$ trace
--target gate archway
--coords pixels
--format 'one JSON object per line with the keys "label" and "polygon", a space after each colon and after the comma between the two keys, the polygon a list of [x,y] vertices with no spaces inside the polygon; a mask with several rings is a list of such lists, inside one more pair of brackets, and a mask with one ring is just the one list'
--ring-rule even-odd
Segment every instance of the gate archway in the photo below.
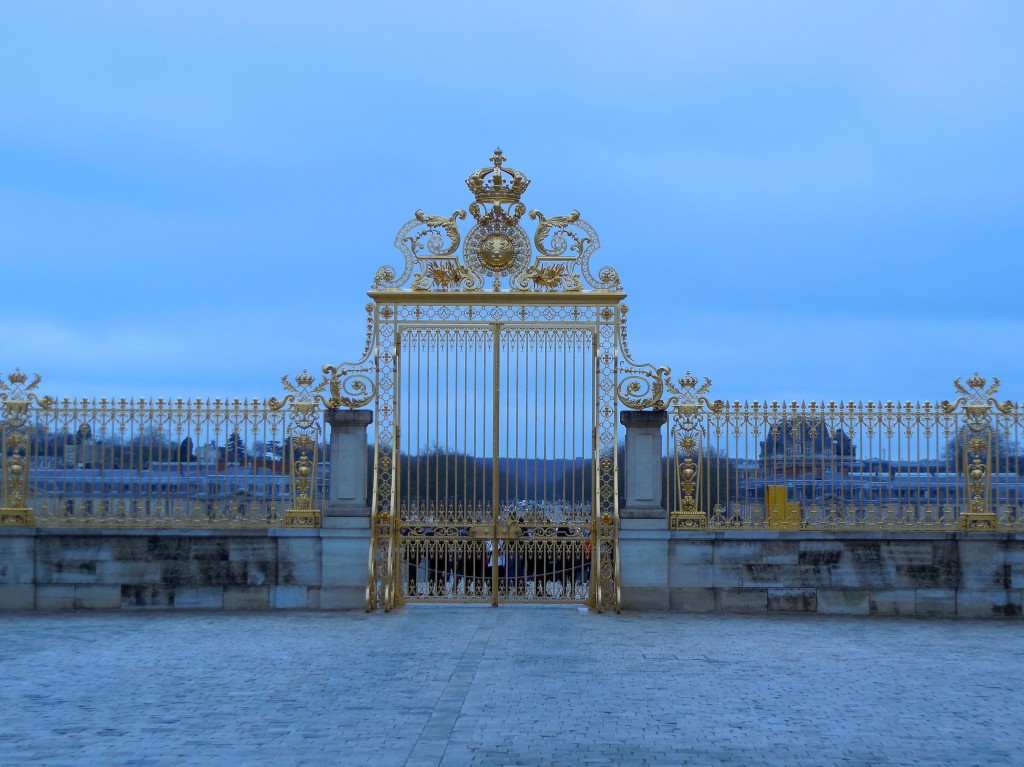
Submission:
{"label": "gate archway", "polygon": [[[411,602],[567,602],[618,610],[618,401],[637,406],[652,377],[636,374],[625,343],[625,294],[613,267],[591,270],[591,257],[601,244],[595,230],[575,212],[549,218],[519,200],[531,181],[522,172],[505,166],[500,148],[486,165],[465,180],[473,195],[465,237],[459,229],[468,212],[458,209],[448,218],[419,212],[398,231],[394,245],[405,256],[400,267],[381,267],[369,292],[367,346],[361,362],[325,367],[336,399],[375,403],[375,444],[367,609]],[[524,218],[538,222],[532,237],[524,231]]]}

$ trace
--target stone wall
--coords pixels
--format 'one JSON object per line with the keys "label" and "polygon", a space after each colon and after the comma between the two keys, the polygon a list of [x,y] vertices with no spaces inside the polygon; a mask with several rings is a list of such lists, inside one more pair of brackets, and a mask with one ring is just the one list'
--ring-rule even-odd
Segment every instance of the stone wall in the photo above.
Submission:
{"label": "stone wall", "polygon": [[320,530],[217,530],[0,528],[0,610],[187,608],[235,610],[320,607],[324,574],[322,564],[324,546]]}
{"label": "stone wall", "polygon": [[0,610],[185,608],[235,610],[292,608],[305,609],[365,609],[370,529],[366,490],[367,428],[374,418],[370,410],[330,410],[324,414],[331,431],[332,476],[329,501],[319,529],[224,530],[220,529],[62,528],[0,527]]}
{"label": "stone wall", "polygon": [[1024,534],[991,532],[947,533],[824,532],[791,531],[714,531],[660,532],[648,526],[646,530],[622,530],[623,599],[626,609],[658,609],[691,612],[762,612],[984,617],[1021,616],[1024,591]]}
{"label": "stone wall", "polygon": [[[623,519],[620,535],[621,590],[624,609],[696,612],[762,612],[984,617],[1021,617],[1024,592],[1024,534],[989,532],[953,533],[898,533],[774,531],[667,531],[665,520]],[[125,609],[360,609],[364,606],[368,541],[366,518],[334,520],[334,527],[314,530],[172,530],[140,529],[0,528],[0,610]]]}

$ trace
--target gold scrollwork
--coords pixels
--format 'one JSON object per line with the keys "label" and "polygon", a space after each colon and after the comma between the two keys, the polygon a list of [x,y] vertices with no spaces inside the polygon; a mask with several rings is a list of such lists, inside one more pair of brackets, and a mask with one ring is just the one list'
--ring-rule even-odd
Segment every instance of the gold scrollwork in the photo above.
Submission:
{"label": "gold scrollwork", "polygon": [[[588,237],[580,237],[569,228],[581,221],[579,211],[574,210],[569,214],[547,218],[538,210],[534,209],[529,212],[529,218],[539,221],[534,238],[534,243],[537,250],[545,256],[556,257],[562,256],[569,247],[568,238],[573,241],[572,249],[578,254],[574,258],[581,256],[591,241]],[[553,234],[550,246],[545,245],[545,240]]]}
{"label": "gold scrollwork", "polygon": [[[366,333],[366,341],[361,359],[357,362],[323,366],[322,371],[325,375],[330,394],[327,398],[320,395],[323,385],[314,392],[326,409],[333,409],[344,407],[352,409],[365,406],[376,398],[377,388],[375,379],[376,373],[376,364],[370,359],[374,349],[374,339],[375,325],[373,311],[374,305],[369,303],[366,307],[368,317]],[[380,312],[390,318],[391,309],[385,306]]]}
{"label": "gold scrollwork", "polygon": [[[402,226],[396,236],[395,247],[404,255],[403,270],[401,274],[396,274],[395,268],[389,265],[381,267],[375,275],[374,288],[381,289],[402,287],[408,282],[417,263],[421,263],[425,257],[450,260],[461,244],[461,236],[456,221],[466,218],[466,212],[460,209],[455,211],[450,217],[426,214],[421,210],[417,210],[412,219]],[[423,254],[424,247],[429,257]]]}
{"label": "gold scrollwork", "polygon": [[624,364],[619,367],[619,382],[618,395],[621,402],[631,409],[640,410],[650,409],[659,410],[665,410],[665,404],[663,399],[667,376],[670,372],[670,368],[647,366],[642,367]]}
{"label": "gold scrollwork", "polygon": [[271,411],[280,411],[289,405],[292,419],[288,437],[288,464],[292,482],[293,507],[285,511],[283,521],[284,527],[319,527],[321,523],[320,509],[315,508],[314,491],[316,487],[319,445],[321,433],[321,406],[326,406],[331,400],[323,396],[323,392],[332,381],[325,375],[319,382],[304,369],[296,378],[293,385],[285,375],[280,381],[288,394],[280,399],[273,397],[265,402]]}
{"label": "gold scrollwork", "polygon": [[532,240],[519,223],[528,211],[520,198],[530,184],[529,178],[519,171],[504,165],[505,157],[499,147],[490,158],[492,165],[477,169],[465,182],[475,198],[467,208],[475,223],[463,239],[457,222],[467,218],[466,210],[458,209],[451,216],[429,215],[418,209],[413,218],[401,227],[396,235],[395,246],[403,255],[401,269],[386,264],[377,270],[373,286],[377,290],[411,289],[415,291],[483,291],[485,279],[493,278],[493,290],[500,291],[505,278],[510,289],[521,292],[581,291],[586,287],[601,291],[622,291],[617,270],[606,266],[594,273],[590,265],[592,255],[601,246],[596,231],[574,209],[570,214],[547,217],[533,209],[528,216],[539,223]]}
{"label": "gold scrollwork", "polygon": [[702,446],[706,434],[705,423],[708,414],[722,412],[726,404],[720,400],[712,401],[704,395],[711,389],[711,379],[706,376],[702,383],[688,371],[674,382],[666,376],[667,386],[673,394],[663,404],[672,410],[671,438],[674,445],[679,507],[670,514],[670,529],[705,528],[709,526],[707,509],[701,508],[700,480],[704,468]]}
{"label": "gold scrollwork", "polygon": [[375,395],[376,388],[372,374],[375,368],[371,365],[357,366],[342,365],[338,366],[325,365],[323,370],[330,375],[330,387],[331,397],[324,402],[329,409],[344,407],[352,409],[362,407],[372,401]]}
{"label": "gold scrollwork", "polygon": [[711,400],[707,395],[711,388],[711,378],[705,377],[702,382],[688,371],[677,379],[673,379],[671,369],[666,366],[656,367],[648,363],[638,363],[632,358],[628,345],[626,316],[629,309],[621,305],[619,319],[619,350],[622,360],[618,369],[617,397],[622,404],[631,409],[640,410],[669,411],[671,415],[670,437],[674,452],[673,462],[677,492],[678,508],[671,511],[669,517],[670,529],[706,528],[709,524],[708,512],[701,507],[700,482],[703,469],[703,456],[701,448],[705,434],[705,420],[709,414],[721,413],[727,408],[723,400]]}
{"label": "gold scrollwork", "polygon": [[725,408],[725,403],[720,400],[712,401],[704,396],[711,388],[712,380],[707,376],[702,383],[688,371],[677,380],[673,380],[671,368],[664,366],[657,367],[648,363],[638,363],[633,360],[628,345],[626,320],[628,309],[624,304],[620,308],[619,337],[619,348],[623,361],[619,368],[618,397],[623,404],[632,409],[641,410],[647,409],[664,410],[683,408],[691,408],[695,405],[701,405],[716,413]]}
{"label": "gold scrollwork", "polygon": [[[460,243],[460,234],[456,221],[466,219],[466,212],[460,209],[456,211],[449,217],[425,214],[421,208],[414,213],[415,220],[427,227],[414,237],[410,238],[410,248],[415,255],[420,248],[417,244],[420,239],[426,236],[427,249],[432,255],[440,257],[449,256],[457,250]],[[442,230],[448,238],[449,242],[446,247],[440,234]]]}
{"label": "gold scrollwork", "polygon": [[534,245],[539,257],[527,269],[513,280],[513,287],[518,290],[553,289],[560,286],[567,291],[581,291],[584,282],[592,288],[598,290],[618,291],[622,289],[616,270],[608,266],[602,267],[596,277],[591,273],[590,260],[592,255],[600,246],[600,239],[591,225],[581,218],[579,211],[575,210],[566,215],[546,217],[537,209],[529,211],[529,218],[539,222],[534,235]]}
{"label": "gold scrollwork", "polygon": [[628,408],[636,410],[652,409],[657,410],[666,410],[664,396],[666,389],[670,384],[671,368],[664,366],[656,367],[648,363],[637,363],[632,357],[628,344],[627,324],[628,308],[625,304],[619,307],[618,340],[619,350],[622,360],[618,369],[618,381],[617,394],[619,401]]}
{"label": "gold scrollwork", "polygon": [[983,529],[996,529],[999,525],[998,518],[991,508],[989,501],[991,481],[992,452],[994,440],[991,409],[1007,414],[1013,411],[1015,405],[1010,401],[1000,402],[994,398],[1000,387],[1000,379],[993,377],[991,385],[977,371],[966,380],[966,388],[959,377],[955,378],[952,386],[962,395],[952,402],[945,400],[940,403],[941,411],[951,415],[961,408],[966,417],[960,444],[968,502],[968,511],[960,515],[959,522],[961,528],[966,530]]}
{"label": "gold scrollwork", "polygon": [[55,404],[55,400],[48,396],[39,397],[35,392],[42,378],[38,373],[30,380],[19,368],[7,376],[7,381],[0,380],[0,413],[3,419],[0,429],[0,480],[2,487],[0,498],[0,526],[29,525],[33,524],[33,514],[28,505],[29,476],[31,468],[29,430],[32,405],[47,411]]}

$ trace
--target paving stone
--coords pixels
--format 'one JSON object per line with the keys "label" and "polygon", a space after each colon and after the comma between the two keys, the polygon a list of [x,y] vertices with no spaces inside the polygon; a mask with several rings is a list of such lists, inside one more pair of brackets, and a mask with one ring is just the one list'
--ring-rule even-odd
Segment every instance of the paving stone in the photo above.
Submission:
{"label": "paving stone", "polygon": [[1024,636],[1015,621],[848,617],[844,616],[646,614],[598,615],[574,607],[415,607],[384,614],[307,612],[213,613],[209,612],[11,613],[0,619],[0,765],[56,767],[188,767],[213,764],[270,767],[525,765],[783,765],[787,766],[1019,765],[1024,745]]}

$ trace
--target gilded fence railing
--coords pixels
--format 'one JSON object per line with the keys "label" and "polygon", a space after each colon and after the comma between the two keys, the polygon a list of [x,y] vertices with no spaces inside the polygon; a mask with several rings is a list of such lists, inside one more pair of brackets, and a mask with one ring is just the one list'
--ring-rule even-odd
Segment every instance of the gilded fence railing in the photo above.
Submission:
{"label": "gilded fence railing", "polygon": [[964,382],[954,380],[955,399],[935,402],[732,402],[709,398],[710,380],[701,384],[689,374],[664,386],[656,406],[669,411],[669,436],[665,461],[667,507],[672,530],[730,528],[908,530],[1024,530],[1024,404],[997,400],[998,378],[990,382],[976,373]]}
{"label": "gilded fence railing", "polygon": [[265,399],[59,399],[38,394],[40,380],[17,370],[0,381],[0,525],[258,528],[286,526],[320,526],[320,503],[327,495],[330,468],[322,441],[323,399],[317,395],[327,385],[304,371],[291,382],[284,377],[285,396]]}

